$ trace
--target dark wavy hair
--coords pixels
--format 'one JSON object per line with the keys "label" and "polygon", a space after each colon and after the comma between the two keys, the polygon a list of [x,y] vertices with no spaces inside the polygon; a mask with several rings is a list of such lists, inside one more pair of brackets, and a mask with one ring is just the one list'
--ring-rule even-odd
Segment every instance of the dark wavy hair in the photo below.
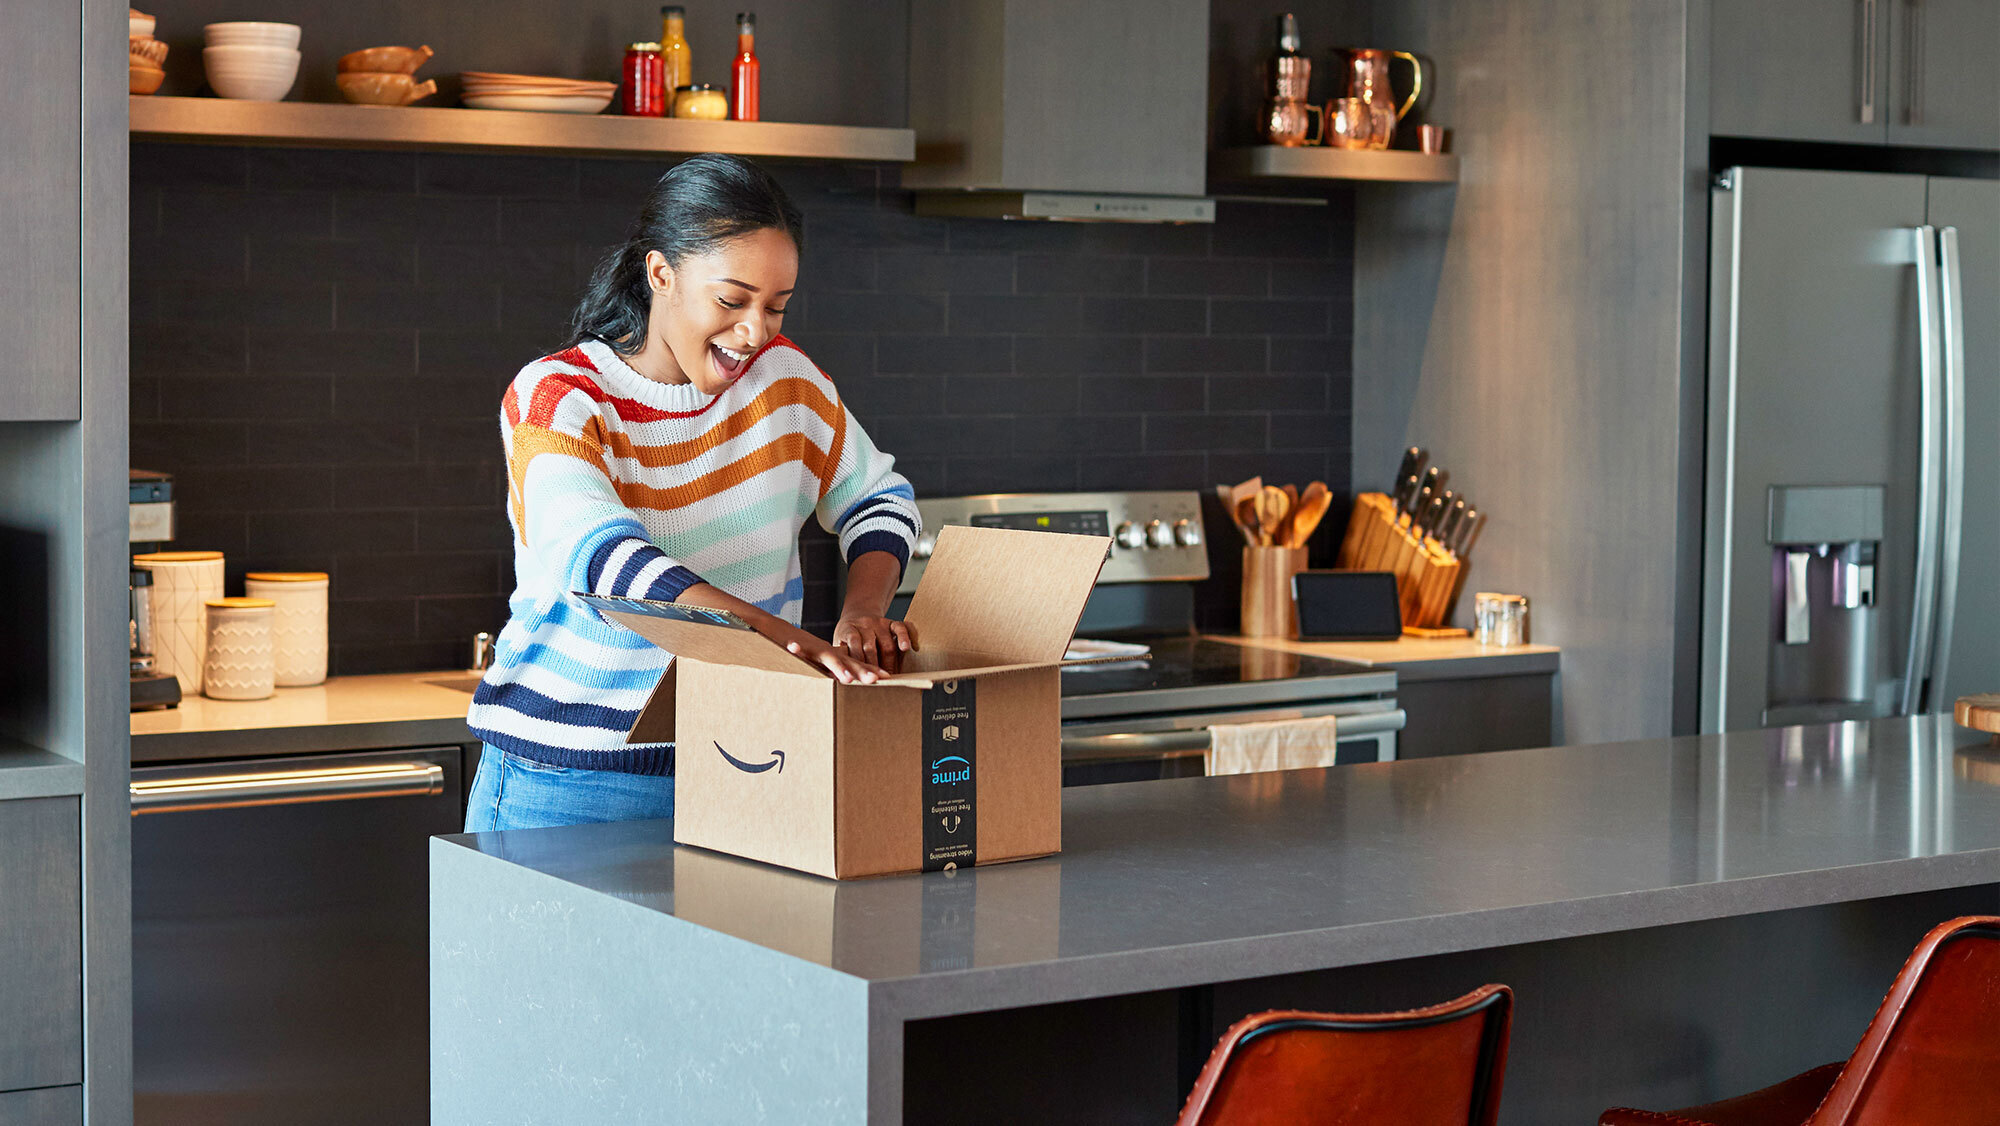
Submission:
{"label": "dark wavy hair", "polygon": [[775,179],[760,166],[737,156],[709,153],[691,157],[663,174],[649,193],[623,244],[600,260],[571,319],[572,343],[596,338],[625,356],[637,352],[643,344],[651,305],[651,290],[644,273],[647,253],[657,250],[676,269],[689,256],[710,252],[721,243],[766,228],[784,230],[797,246],[803,247],[802,216]]}

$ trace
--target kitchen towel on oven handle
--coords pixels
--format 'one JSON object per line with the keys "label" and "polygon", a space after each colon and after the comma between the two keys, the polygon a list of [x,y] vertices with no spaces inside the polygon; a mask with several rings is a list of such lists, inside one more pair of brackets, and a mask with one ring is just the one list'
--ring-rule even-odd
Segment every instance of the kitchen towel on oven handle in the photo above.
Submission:
{"label": "kitchen towel on oven handle", "polygon": [[1211,776],[1316,768],[1335,764],[1337,717],[1327,716],[1241,724],[1210,725],[1210,745],[1205,755],[1205,772]]}

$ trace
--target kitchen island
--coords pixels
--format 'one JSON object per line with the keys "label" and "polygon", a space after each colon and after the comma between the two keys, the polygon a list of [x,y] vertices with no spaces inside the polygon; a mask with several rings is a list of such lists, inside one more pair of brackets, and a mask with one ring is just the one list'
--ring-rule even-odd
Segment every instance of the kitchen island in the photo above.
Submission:
{"label": "kitchen island", "polygon": [[1673,1106],[1755,1087],[1849,1052],[1905,954],[1928,927],[1951,914],[2000,909],[2000,759],[1982,737],[1937,717],[1510,752],[1283,773],[1069,789],[1064,795],[1064,851],[1056,857],[949,873],[838,883],[674,844],[669,821],[442,837],[432,841],[432,1110],[437,1123],[534,1120],[812,1122],[1167,1121],[1215,1034],[1243,1013],[1271,1007],[1378,1009],[1439,1000],[1495,979],[1519,991],[1503,1122],[1584,1121],[1612,1102]]}

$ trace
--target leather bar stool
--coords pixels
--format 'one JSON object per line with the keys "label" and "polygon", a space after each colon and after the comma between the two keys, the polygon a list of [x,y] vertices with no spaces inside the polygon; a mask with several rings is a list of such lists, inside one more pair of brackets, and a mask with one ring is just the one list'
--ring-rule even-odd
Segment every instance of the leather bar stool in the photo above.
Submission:
{"label": "leather bar stool", "polygon": [[1450,1002],[1405,1012],[1348,1014],[1278,1011],[1253,1014],[1231,1025],[1209,1057],[1178,1119],[1178,1126],[1338,1126],[1393,1123],[1399,1126],[1492,1126],[1497,1116],[1511,1020],[1512,992],[1504,985],[1488,985]]}
{"label": "leather bar stool", "polygon": [[1843,1063],[1828,1064],[1756,1092],[1724,1101],[1664,1113],[1615,1107],[1599,1117],[1600,1126],[1948,1126],[2000,1121],[2000,915],[1956,918],[1936,927],[1921,941],[1903,967],[1851,1057]]}

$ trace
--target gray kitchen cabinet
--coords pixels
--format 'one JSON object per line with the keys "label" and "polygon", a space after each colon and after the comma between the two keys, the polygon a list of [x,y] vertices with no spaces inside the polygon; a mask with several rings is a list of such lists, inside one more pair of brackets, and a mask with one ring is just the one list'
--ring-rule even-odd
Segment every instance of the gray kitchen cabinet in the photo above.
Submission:
{"label": "gray kitchen cabinet", "polygon": [[[1848,143],[1883,143],[1888,137],[1888,47],[1892,6],[1900,6],[1899,0],[1725,0],[1710,5],[1710,133],[1717,135]],[[1964,0],[1967,5],[1991,4],[1992,0]]]}
{"label": "gray kitchen cabinet", "polygon": [[1901,145],[1989,149],[2000,148],[2000,64],[2000,3],[1995,0],[1881,0],[1890,8],[1892,17],[1888,35],[1888,142]]}
{"label": "gray kitchen cabinet", "polygon": [[81,88],[77,80],[78,51],[58,49],[79,42],[82,22],[81,0],[8,4],[0,8],[0,70],[18,90],[35,91],[15,112],[0,113],[0,205],[0,340],[6,341],[6,359],[0,363],[0,420],[75,420],[81,415],[81,384],[79,338],[81,223]]}
{"label": "gray kitchen cabinet", "polygon": [[[83,1078],[82,1054],[81,849],[77,798],[71,796],[0,801],[0,923],[0,948],[7,956],[0,964],[0,1081],[0,1090],[79,1084]],[[0,1122],[13,1123],[6,1104],[0,1103]]]}
{"label": "gray kitchen cabinet", "polygon": [[0,1092],[0,1122],[10,1126],[80,1126],[83,1118],[83,1094],[81,1085]]}

